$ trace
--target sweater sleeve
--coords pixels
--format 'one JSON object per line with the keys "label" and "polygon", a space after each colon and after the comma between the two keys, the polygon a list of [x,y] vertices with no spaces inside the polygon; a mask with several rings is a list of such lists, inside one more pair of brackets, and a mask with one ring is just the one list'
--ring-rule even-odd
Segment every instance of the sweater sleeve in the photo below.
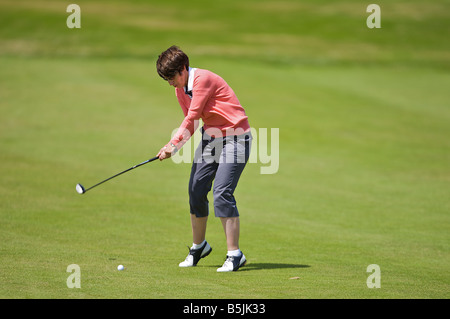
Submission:
{"label": "sweater sleeve", "polygon": [[170,142],[176,146],[178,150],[185,144],[194,133],[198,126],[199,120],[202,116],[203,110],[214,89],[213,82],[206,74],[195,75],[193,86],[193,97],[190,102],[190,106],[187,105],[189,97],[185,96],[179,96],[180,92],[177,90],[177,96],[185,115],[185,117],[179,128]]}

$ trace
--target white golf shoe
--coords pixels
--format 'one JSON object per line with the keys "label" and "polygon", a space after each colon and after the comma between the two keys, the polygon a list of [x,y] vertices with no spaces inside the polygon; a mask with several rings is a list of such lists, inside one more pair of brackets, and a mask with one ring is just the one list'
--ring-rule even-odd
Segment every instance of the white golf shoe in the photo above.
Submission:
{"label": "white golf shoe", "polygon": [[198,249],[189,249],[189,253],[185,260],[179,264],[179,267],[191,267],[196,266],[200,259],[205,257],[209,255],[212,251],[212,247],[205,241],[204,245]]}
{"label": "white golf shoe", "polygon": [[243,267],[246,263],[246,259],[242,251],[240,256],[227,256],[223,266],[217,269],[217,272],[227,272],[236,271],[241,267]]}

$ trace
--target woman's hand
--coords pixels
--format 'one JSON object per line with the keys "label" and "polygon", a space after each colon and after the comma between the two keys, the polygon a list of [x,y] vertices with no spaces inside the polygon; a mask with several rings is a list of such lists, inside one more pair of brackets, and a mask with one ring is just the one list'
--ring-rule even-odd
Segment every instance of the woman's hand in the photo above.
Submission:
{"label": "woman's hand", "polygon": [[169,158],[174,154],[176,150],[175,149],[172,145],[168,144],[162,148],[156,156],[158,156],[160,160],[161,161]]}

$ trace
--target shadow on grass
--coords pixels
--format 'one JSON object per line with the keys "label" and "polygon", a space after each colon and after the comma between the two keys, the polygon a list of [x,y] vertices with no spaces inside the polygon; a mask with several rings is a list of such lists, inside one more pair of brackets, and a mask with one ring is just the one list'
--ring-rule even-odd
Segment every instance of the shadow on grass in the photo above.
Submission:
{"label": "shadow on grass", "polygon": [[[247,264],[238,270],[241,271],[261,270],[264,269],[278,269],[297,268],[307,268],[311,267],[308,265],[298,264],[278,263],[257,263],[247,262]],[[215,267],[217,268],[222,266],[220,265],[216,266],[207,266],[210,267]]]}
{"label": "shadow on grass", "polygon": [[239,271],[249,271],[253,270],[272,269],[277,269],[296,268],[307,268],[311,267],[308,265],[298,264],[278,263],[254,263],[248,262],[245,266],[239,269]]}

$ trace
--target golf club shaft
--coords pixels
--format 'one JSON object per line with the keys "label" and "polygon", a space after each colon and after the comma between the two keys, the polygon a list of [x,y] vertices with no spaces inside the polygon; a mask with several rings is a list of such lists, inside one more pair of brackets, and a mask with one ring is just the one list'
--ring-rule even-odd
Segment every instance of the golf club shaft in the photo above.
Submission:
{"label": "golf club shaft", "polygon": [[86,189],[85,190],[84,192],[86,192],[91,189],[103,183],[120,175],[138,167],[153,161],[159,158],[158,156],[155,157],[150,159],[136,165],[115,175],[104,180],[98,183],[97,184]]}

